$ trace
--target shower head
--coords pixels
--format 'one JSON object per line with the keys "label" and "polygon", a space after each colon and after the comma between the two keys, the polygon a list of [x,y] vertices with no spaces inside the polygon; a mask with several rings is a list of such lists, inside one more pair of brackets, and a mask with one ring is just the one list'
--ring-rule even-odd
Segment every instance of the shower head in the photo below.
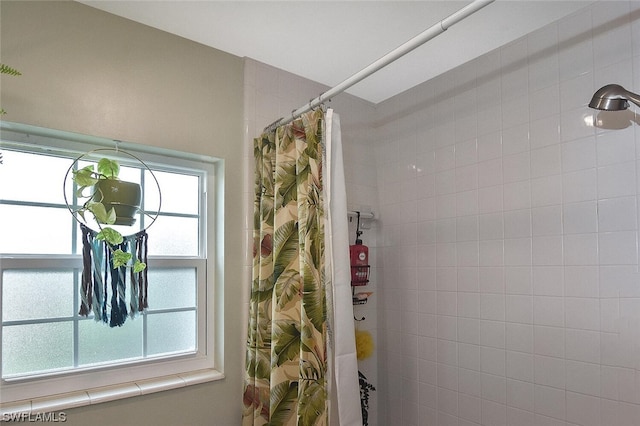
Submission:
{"label": "shower head", "polygon": [[640,96],[634,93],[628,91],[621,86],[616,84],[610,84],[604,86],[595,92],[589,106],[590,108],[607,111],[617,111],[626,110],[629,106],[628,100],[640,107]]}

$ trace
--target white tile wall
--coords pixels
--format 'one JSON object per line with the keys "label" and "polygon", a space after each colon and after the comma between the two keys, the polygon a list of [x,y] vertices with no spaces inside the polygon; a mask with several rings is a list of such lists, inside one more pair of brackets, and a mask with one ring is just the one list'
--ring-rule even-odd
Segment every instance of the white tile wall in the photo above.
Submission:
{"label": "white tile wall", "polygon": [[[380,349],[387,363],[378,365],[382,381],[389,389],[381,391],[380,412],[387,412],[386,425],[504,425],[639,426],[640,420],[640,275],[638,261],[640,131],[635,113],[598,113],[586,108],[592,94],[601,85],[616,82],[640,92],[640,3],[633,1],[600,1],[577,13],[377,106],[376,156],[381,235],[378,248],[383,266],[378,327],[388,331]],[[408,105],[419,105],[408,117],[393,118]],[[418,282],[403,283],[404,275]]]}

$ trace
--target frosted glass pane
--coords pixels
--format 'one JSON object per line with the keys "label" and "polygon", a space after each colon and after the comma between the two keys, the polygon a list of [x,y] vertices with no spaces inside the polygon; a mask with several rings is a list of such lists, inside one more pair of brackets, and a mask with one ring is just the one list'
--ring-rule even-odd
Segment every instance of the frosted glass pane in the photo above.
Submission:
{"label": "frosted glass pane", "polygon": [[2,365],[3,377],[16,374],[65,368],[73,366],[72,322],[61,322],[59,323],[35,324],[11,326],[5,326],[2,330]]}
{"label": "frosted glass pane", "polygon": [[89,320],[84,320],[79,322],[79,364],[84,365],[136,358],[141,358],[143,355],[143,318],[139,317],[134,319],[128,318],[123,326],[111,328],[106,324]]}
{"label": "frosted glass pane", "polygon": [[196,272],[195,268],[166,269],[149,268],[148,276],[149,280],[149,286],[148,293],[150,308],[155,309],[184,308],[196,306]]}
{"label": "frosted glass pane", "polygon": [[6,200],[33,201],[64,204],[63,189],[64,175],[74,160],[62,158],[50,157],[43,155],[17,152],[3,149],[3,163],[0,169],[0,199]]}
{"label": "frosted glass pane", "polygon": [[165,353],[191,351],[195,351],[196,347],[196,316],[195,311],[190,311],[186,312],[178,312],[147,315],[148,325],[148,355],[156,355]]}
{"label": "frosted glass pane", "polygon": [[[199,210],[199,178],[196,176],[154,171],[153,173],[157,179],[160,186],[162,197],[162,204],[161,208],[162,212],[190,214],[198,214]],[[145,171],[145,210],[148,212],[157,211],[158,203],[158,191],[156,183],[149,171]]]}
{"label": "frosted glass pane", "polygon": [[156,221],[149,229],[148,252],[150,256],[161,255],[190,256],[198,256],[198,218],[184,218],[178,217],[160,216]]}
{"label": "frosted glass pane", "polygon": [[71,254],[71,231],[74,221],[68,210],[64,208],[53,208],[0,205],[0,236],[0,253],[29,254]]}
{"label": "frosted glass pane", "polygon": [[73,271],[49,271],[43,270],[35,271],[13,270],[5,270],[3,274],[2,295],[2,301],[3,305],[2,314],[3,321],[11,321],[29,319],[65,317],[73,316],[73,304],[74,296]]}

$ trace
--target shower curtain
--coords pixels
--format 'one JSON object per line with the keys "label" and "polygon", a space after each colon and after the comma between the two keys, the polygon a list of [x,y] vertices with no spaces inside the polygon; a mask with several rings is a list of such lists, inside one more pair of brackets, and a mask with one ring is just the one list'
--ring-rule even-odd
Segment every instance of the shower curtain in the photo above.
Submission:
{"label": "shower curtain", "polygon": [[[245,370],[243,425],[327,425],[354,426],[361,425],[360,403],[350,286],[349,269],[346,202],[338,122],[332,111],[315,110],[305,114],[291,123],[264,134],[254,140],[255,174],[254,217],[254,256]],[[345,242],[345,247],[333,246]]]}

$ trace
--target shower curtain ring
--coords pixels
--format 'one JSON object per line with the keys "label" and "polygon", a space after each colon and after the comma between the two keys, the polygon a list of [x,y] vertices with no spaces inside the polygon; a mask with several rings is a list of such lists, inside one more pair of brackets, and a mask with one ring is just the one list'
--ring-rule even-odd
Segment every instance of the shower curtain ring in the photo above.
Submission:
{"label": "shower curtain ring", "polygon": [[315,112],[321,103],[320,99],[322,95],[322,92],[318,97],[314,98],[311,98],[309,101],[309,105],[313,105],[314,101],[317,101],[318,103],[319,104],[315,105],[315,108],[312,107],[311,110]]}
{"label": "shower curtain ring", "polygon": [[314,107],[310,107],[311,111],[316,111],[319,109],[323,111],[324,113],[325,109],[325,104],[323,100],[322,99],[323,94],[324,96],[324,92],[322,92],[315,98],[313,98],[309,100],[308,105],[311,105],[310,106],[314,104],[314,101],[318,103]]}

